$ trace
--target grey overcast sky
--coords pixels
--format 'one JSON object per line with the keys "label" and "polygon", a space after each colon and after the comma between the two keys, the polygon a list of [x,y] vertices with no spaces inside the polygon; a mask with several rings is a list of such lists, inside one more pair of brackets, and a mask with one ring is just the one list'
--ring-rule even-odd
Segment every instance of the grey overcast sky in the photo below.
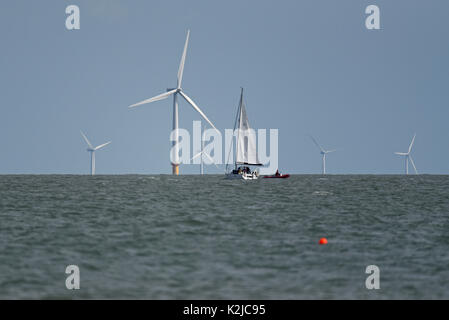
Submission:
{"label": "grey overcast sky", "polygon": [[[3,0],[0,4],[1,53],[0,58],[0,173],[79,174],[89,173],[89,156],[79,131],[83,130],[95,145],[112,139],[112,144],[97,153],[97,174],[147,173],[171,173],[169,158],[172,100],[164,100],[129,111],[127,106],[160,93],[167,88],[176,86],[176,76],[187,29],[192,29],[184,74],[183,87],[220,130],[232,128],[241,85],[245,88],[245,98],[250,124],[255,128],[279,128],[279,166],[282,171],[292,173],[320,173],[320,154],[306,134],[313,134],[325,148],[340,149],[328,157],[327,168],[329,173],[403,173],[404,162],[392,152],[407,150],[413,133],[417,133],[413,154],[419,172],[432,174],[449,173],[449,0],[290,0],[271,1],[259,0],[122,1],[116,0],[24,1]],[[65,27],[65,8],[71,4],[79,5],[81,13],[81,30],[68,31]],[[380,6],[381,30],[366,30],[365,25],[365,8],[372,4]],[[180,127],[192,130],[192,121],[201,119],[183,100],[180,104]],[[198,173],[198,165],[182,165],[180,173]],[[221,173],[213,166],[207,166],[206,173]]]}

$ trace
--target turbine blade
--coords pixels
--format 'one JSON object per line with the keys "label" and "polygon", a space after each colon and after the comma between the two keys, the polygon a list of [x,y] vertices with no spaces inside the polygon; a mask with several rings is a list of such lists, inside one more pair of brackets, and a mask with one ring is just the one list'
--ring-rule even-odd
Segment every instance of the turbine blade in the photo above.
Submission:
{"label": "turbine blade", "polygon": [[323,152],[325,153],[325,151],[318,143],[313,136],[309,135],[309,136],[317,147]]}
{"label": "turbine blade", "polygon": [[337,151],[337,149],[332,149],[334,150],[325,151],[325,153],[331,153]]}
{"label": "turbine blade", "polygon": [[219,169],[220,169],[212,158],[208,153],[204,152],[204,155]]}
{"label": "turbine blade", "polygon": [[111,143],[113,141],[108,141],[110,142],[105,143],[94,148],[95,151],[100,149]]}
{"label": "turbine blade", "polygon": [[188,46],[190,31],[191,30],[188,30],[184,48],[181,60],[178,71],[178,84],[177,89],[181,88],[183,73],[186,56],[186,54]]}
{"label": "turbine blade", "polygon": [[183,91],[179,91],[179,92],[184,99],[202,116],[213,128],[219,132],[214,125],[201,110],[193,101],[193,100],[186,95]]}
{"label": "turbine blade", "polygon": [[414,169],[416,174],[418,174],[418,172],[415,165],[413,160],[411,156],[409,154],[409,159]]}
{"label": "turbine blade", "polygon": [[195,159],[203,153],[202,151],[198,153],[189,160],[191,161]]}
{"label": "turbine blade", "polygon": [[415,133],[412,139],[411,143],[408,150],[408,153],[410,153],[415,139],[416,135]]}
{"label": "turbine blade", "polygon": [[404,156],[408,155],[408,153],[396,152],[393,154]]}
{"label": "turbine blade", "polygon": [[93,147],[86,136],[81,130],[80,132],[81,134],[84,139],[90,148],[93,149]]}
{"label": "turbine blade", "polygon": [[135,104],[129,106],[128,108],[131,108],[139,106],[145,104],[165,99],[178,90],[175,89],[170,91],[169,91],[156,96],[145,100]]}

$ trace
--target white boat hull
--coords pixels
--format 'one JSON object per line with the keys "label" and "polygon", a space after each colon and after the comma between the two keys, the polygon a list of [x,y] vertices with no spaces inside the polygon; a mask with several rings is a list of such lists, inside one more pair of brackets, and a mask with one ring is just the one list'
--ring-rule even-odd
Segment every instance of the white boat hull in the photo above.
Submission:
{"label": "white boat hull", "polygon": [[226,177],[227,179],[231,179],[250,180],[257,180],[258,178],[258,174],[254,172],[252,173],[245,173],[245,172],[238,174],[240,173],[234,173],[230,172],[232,173],[226,173]]}

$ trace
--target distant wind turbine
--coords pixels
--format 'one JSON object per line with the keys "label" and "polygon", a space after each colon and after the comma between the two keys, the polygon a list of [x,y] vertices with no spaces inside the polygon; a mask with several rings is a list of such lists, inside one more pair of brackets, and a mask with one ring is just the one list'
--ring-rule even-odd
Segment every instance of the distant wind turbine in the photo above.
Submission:
{"label": "distant wind turbine", "polygon": [[203,157],[205,156],[219,169],[220,169],[216,164],[212,157],[204,151],[204,136],[202,132],[201,122],[199,122],[199,126],[201,141],[201,149],[199,153],[198,153],[189,160],[191,161],[195,159],[200,156],[201,156],[200,161],[201,159],[200,166],[200,174],[203,175],[204,173],[204,168]]}
{"label": "distant wind turbine", "polygon": [[95,151],[96,151],[102,148],[111,143],[111,141],[108,142],[100,145],[94,148],[86,136],[82,131],[80,131],[82,136],[86,142],[88,146],[88,147],[87,151],[90,152],[91,156],[91,175],[95,175]]}
{"label": "distant wind turbine", "polygon": [[168,98],[171,95],[173,95],[173,132],[175,133],[175,137],[173,142],[174,152],[174,158],[172,164],[172,173],[178,176],[179,172],[179,165],[178,144],[179,140],[178,123],[178,94],[182,96],[214,129],[218,131],[213,124],[195,103],[191,98],[186,95],[181,87],[184,67],[188,45],[189,40],[190,30],[188,30],[184,48],[181,60],[178,71],[177,82],[177,87],[175,88],[167,89],[167,92],[145,100],[135,104],[128,107],[131,108],[157,101]]}
{"label": "distant wind turbine", "polygon": [[326,174],[326,155],[329,153],[335,152],[336,150],[337,149],[327,151],[322,148],[314,138],[314,137],[310,135],[310,137],[315,144],[320,150],[320,154],[322,155],[322,173],[323,175]]}
{"label": "distant wind turbine", "polygon": [[219,169],[220,169],[216,164],[211,156],[206,152],[202,149],[202,151],[201,151],[194,156],[191,160],[193,160],[200,156],[201,156],[200,170],[200,174],[202,175],[204,174],[203,165],[203,156],[205,156]]}
{"label": "distant wind turbine", "polygon": [[415,133],[408,149],[408,152],[404,153],[400,152],[395,152],[395,154],[406,157],[405,158],[405,174],[407,175],[409,174],[408,161],[410,160],[415,172],[415,174],[418,174],[418,172],[415,165],[413,160],[410,154],[413,146],[416,135]]}

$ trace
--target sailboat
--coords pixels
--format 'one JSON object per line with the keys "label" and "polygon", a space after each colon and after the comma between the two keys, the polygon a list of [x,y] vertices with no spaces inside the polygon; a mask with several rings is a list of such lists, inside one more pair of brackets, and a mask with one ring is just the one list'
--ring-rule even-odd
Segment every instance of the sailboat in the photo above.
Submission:
{"label": "sailboat", "polygon": [[[241,88],[241,94],[234,127],[234,135],[236,132],[236,143],[235,154],[234,169],[228,172],[228,167],[229,161],[227,161],[226,170],[226,179],[257,180],[259,175],[256,169],[252,170],[251,167],[256,166],[262,166],[258,159],[256,145],[256,137],[253,130],[251,130],[248,119],[245,106],[243,100],[243,88]],[[232,144],[230,150],[232,150]]]}

